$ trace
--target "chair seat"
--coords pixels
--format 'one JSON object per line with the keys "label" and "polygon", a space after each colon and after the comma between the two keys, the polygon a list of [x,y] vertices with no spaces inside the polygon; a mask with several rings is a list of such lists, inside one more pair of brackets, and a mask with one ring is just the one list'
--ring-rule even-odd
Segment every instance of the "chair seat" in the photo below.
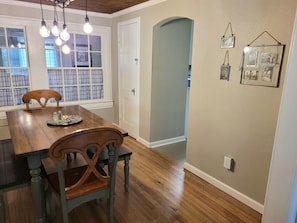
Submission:
{"label": "chair seat", "polygon": [[[81,196],[83,194],[92,192],[96,191],[98,187],[102,189],[107,188],[108,186],[108,180],[106,180],[110,177],[106,177],[106,179],[102,179],[102,181],[98,181],[96,177],[93,176],[95,175],[90,175],[87,181],[80,187],[74,190],[68,190],[68,192],[66,188],[66,198],[69,199],[73,199],[73,198]],[[68,187],[71,185],[75,184],[81,177],[86,170],[87,169],[87,165],[83,165],[85,166],[81,166],[74,168],[65,170],[65,186]],[[59,187],[58,173],[52,173],[47,176],[49,182],[52,186],[56,193],[60,194]],[[103,169],[98,165],[96,167],[102,174],[106,176],[107,175]],[[46,170],[46,165],[45,168]]]}

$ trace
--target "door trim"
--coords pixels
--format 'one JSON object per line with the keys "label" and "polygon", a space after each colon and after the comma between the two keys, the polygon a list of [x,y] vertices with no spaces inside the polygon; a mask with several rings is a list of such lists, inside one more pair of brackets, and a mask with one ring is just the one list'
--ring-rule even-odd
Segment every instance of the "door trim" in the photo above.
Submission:
{"label": "door trim", "polygon": [[139,138],[140,116],[140,104],[139,106],[140,100],[140,74],[140,17],[139,17],[127,20],[118,23],[117,27],[118,39],[118,82],[119,80],[118,87],[119,109],[118,114],[119,112],[119,124],[121,124],[120,121],[120,106],[121,96],[120,85],[121,87],[120,80],[121,82],[120,73],[120,48],[119,37],[120,27],[121,25],[125,25],[131,23],[136,23],[137,27],[137,32],[136,36],[137,40],[137,46],[136,44],[137,50],[137,57],[138,64],[136,74],[136,87],[135,85],[137,106],[135,113],[138,118],[137,119],[137,125],[135,131],[136,135],[132,137],[134,137],[137,141]]}

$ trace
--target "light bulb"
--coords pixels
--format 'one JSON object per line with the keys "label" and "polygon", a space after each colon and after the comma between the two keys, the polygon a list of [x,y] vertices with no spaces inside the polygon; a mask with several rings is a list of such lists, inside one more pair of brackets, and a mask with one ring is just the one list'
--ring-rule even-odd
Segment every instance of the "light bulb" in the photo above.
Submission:
{"label": "light bulb", "polygon": [[57,21],[54,21],[53,24],[53,28],[52,26],[51,32],[53,36],[59,36],[59,30]]}
{"label": "light bulb", "polygon": [[40,31],[40,35],[45,38],[49,36],[50,34],[49,30],[47,29],[46,24],[44,20],[42,20],[41,25]]}
{"label": "light bulb", "polygon": [[84,32],[88,34],[92,33],[93,29],[93,28],[89,22],[86,22],[83,27]]}
{"label": "light bulb", "polygon": [[65,54],[69,54],[70,52],[70,48],[66,43],[62,48],[62,52]]}
{"label": "light bulb", "polygon": [[61,46],[63,42],[60,38],[59,36],[55,39],[55,43],[57,46]]}
{"label": "light bulb", "polygon": [[85,23],[83,27],[84,32],[88,34],[92,33],[93,29],[93,28],[89,22],[89,19],[87,15],[86,15],[85,19]]}
{"label": "light bulb", "polygon": [[61,33],[60,34],[60,38],[64,41],[68,41],[70,38],[70,34],[68,33],[66,24],[64,24],[63,27],[63,29]]}

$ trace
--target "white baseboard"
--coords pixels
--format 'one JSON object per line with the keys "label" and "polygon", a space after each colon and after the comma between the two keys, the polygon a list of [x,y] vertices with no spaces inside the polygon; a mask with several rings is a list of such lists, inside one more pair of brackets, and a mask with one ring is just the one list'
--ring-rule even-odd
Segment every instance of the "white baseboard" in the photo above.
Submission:
{"label": "white baseboard", "polygon": [[141,138],[136,139],[147,147],[152,148],[154,148],[159,147],[171,144],[182,142],[186,140],[185,136],[181,136],[177,137],[161,140],[153,142],[149,142]]}
{"label": "white baseboard", "polygon": [[150,143],[142,138],[140,137],[136,139],[138,141],[147,147],[150,148],[149,145]]}
{"label": "white baseboard", "polygon": [[190,164],[186,162],[184,165],[184,168],[211,184],[220,189],[231,196],[245,204],[256,211],[262,214],[263,214],[264,207],[265,206],[238,191],[231,187],[227,185],[213,177],[195,167]]}

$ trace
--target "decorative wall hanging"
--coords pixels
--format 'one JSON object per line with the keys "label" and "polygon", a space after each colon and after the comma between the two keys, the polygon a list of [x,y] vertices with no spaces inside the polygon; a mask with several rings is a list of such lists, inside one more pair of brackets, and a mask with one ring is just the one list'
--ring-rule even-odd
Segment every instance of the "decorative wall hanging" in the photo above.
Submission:
{"label": "decorative wall hanging", "polygon": [[[278,87],[280,71],[281,69],[282,61],[284,50],[285,45],[283,45],[278,41],[269,33],[265,31],[254,40],[244,48],[243,57],[243,63],[241,77],[241,84],[252,85],[265,86],[274,87]],[[276,45],[272,45],[250,46],[253,42],[264,34],[264,33],[268,34],[272,38],[278,43]]]}
{"label": "decorative wall hanging", "polygon": [[[235,44],[235,37],[233,33],[231,23],[228,23],[227,27],[224,34],[221,38],[221,48],[234,48]],[[230,29],[231,34],[230,36],[226,36],[226,34],[228,30],[229,27]]]}
{"label": "decorative wall hanging", "polygon": [[228,49],[225,54],[225,56],[223,64],[221,65],[220,74],[220,80],[225,80],[229,81],[230,72],[231,66],[229,64],[229,54]]}

